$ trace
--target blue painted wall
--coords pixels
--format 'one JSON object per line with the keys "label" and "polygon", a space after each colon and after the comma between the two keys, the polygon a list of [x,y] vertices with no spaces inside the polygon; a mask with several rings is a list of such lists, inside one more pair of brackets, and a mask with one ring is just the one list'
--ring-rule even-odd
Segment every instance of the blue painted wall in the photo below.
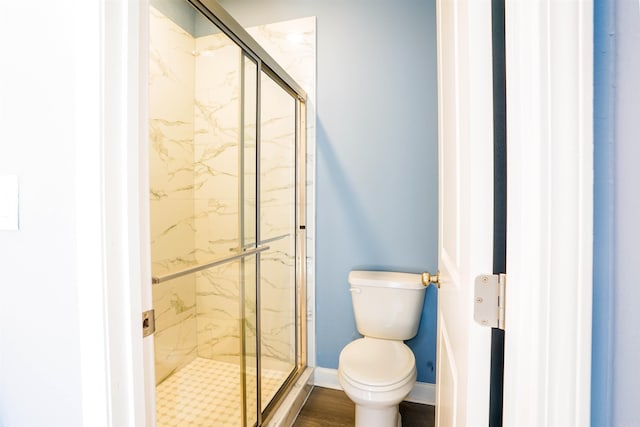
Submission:
{"label": "blue painted wall", "polygon": [[640,382],[640,371],[637,364],[640,359],[640,312],[638,305],[640,298],[640,281],[637,267],[640,263],[640,252],[637,245],[640,240],[640,228],[638,221],[640,214],[640,141],[640,13],[638,0],[619,0],[614,3],[616,20],[615,33],[616,59],[615,63],[614,174],[614,208],[612,225],[614,234],[613,295],[613,333],[611,338],[612,348],[612,426],[640,425],[640,408],[637,389]]}
{"label": "blue painted wall", "polygon": [[640,13],[638,0],[596,0],[594,13],[595,45],[594,65],[595,207],[593,344],[592,389],[592,426],[640,426],[640,409],[637,396],[637,388],[640,383],[640,370],[636,367],[640,356],[640,287],[637,270],[640,258],[637,246],[640,239],[640,169],[637,164],[640,160],[640,87]]}
{"label": "blue painted wall", "polygon": [[611,339],[613,320],[611,316],[613,305],[612,291],[613,271],[613,205],[614,160],[613,156],[614,132],[613,120],[614,114],[614,97],[613,80],[615,76],[614,56],[615,48],[613,34],[615,26],[614,9],[610,1],[595,1],[594,18],[594,207],[593,300],[591,424],[595,426],[611,426],[611,392],[612,388]]}
{"label": "blue painted wall", "polygon": [[[437,97],[435,34],[435,1],[400,0],[396,1],[378,0],[323,1],[305,0],[224,0],[220,2],[244,27],[308,16],[317,16],[317,156],[316,337],[318,366],[337,368],[339,353],[344,346],[358,336],[354,321],[347,281],[348,272],[353,269],[385,269],[412,272],[437,269]],[[435,383],[436,329],[436,291],[429,287],[418,336],[409,342],[416,356],[419,381]]]}

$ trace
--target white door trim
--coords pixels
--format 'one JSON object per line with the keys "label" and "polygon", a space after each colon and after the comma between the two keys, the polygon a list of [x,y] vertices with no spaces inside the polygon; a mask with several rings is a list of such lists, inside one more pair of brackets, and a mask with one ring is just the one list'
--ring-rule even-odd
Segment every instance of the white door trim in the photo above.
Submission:
{"label": "white door trim", "polygon": [[153,362],[145,361],[145,348],[153,345],[152,339],[141,340],[141,312],[151,307],[150,295],[145,295],[140,284],[151,280],[148,268],[148,231],[142,219],[148,210],[148,197],[140,191],[148,177],[144,163],[140,160],[146,151],[146,87],[140,84],[140,76],[146,75],[147,63],[146,50],[139,48],[147,43],[146,18],[149,3],[145,0],[131,2],[127,0],[87,0],[76,3],[74,26],[78,37],[74,53],[75,59],[76,139],[77,259],[78,297],[81,350],[83,405],[83,426],[138,426],[153,425],[153,403],[145,402],[145,386],[150,380],[144,369],[153,370]]}
{"label": "white door trim", "polygon": [[76,231],[76,276],[78,287],[78,321],[80,336],[80,352],[83,426],[107,427],[111,414],[109,406],[110,394],[108,376],[107,336],[108,320],[105,310],[105,291],[104,242],[103,209],[104,201],[102,171],[103,154],[101,76],[102,72],[100,23],[102,18],[99,1],[86,1],[76,3],[73,23],[75,34],[82,34],[82,37],[76,37],[73,55],[76,59],[74,67],[74,102],[76,106],[74,130],[76,165],[75,197]]}
{"label": "white door trim", "polygon": [[[148,132],[147,121],[147,98],[148,42],[148,1],[102,0],[103,22],[103,121],[104,149],[103,166],[105,206],[104,210],[105,240],[106,303],[109,329],[108,344],[111,426],[155,426],[154,405],[156,400],[146,398],[153,395],[153,338],[142,339],[141,313],[152,308],[150,286],[141,286],[151,282],[148,227],[148,194],[143,190],[149,186],[146,162]],[[148,395],[149,383],[152,389]]]}
{"label": "white door trim", "polygon": [[590,0],[559,1],[555,0],[524,1],[506,0],[506,26],[508,169],[507,291],[506,296],[504,426],[527,426],[550,425],[577,426],[589,425],[591,349],[593,167],[592,106],[593,6]]}

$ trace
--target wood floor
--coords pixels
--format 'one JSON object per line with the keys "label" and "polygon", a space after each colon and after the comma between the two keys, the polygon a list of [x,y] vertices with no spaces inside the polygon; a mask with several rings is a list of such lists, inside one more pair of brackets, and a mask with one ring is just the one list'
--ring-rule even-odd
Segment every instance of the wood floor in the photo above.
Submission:
{"label": "wood floor", "polygon": [[[354,425],[355,406],[343,391],[319,387],[315,387],[301,411],[293,427],[350,427]],[[433,427],[435,422],[435,407],[431,406],[407,402],[401,402],[400,407],[403,427]]]}

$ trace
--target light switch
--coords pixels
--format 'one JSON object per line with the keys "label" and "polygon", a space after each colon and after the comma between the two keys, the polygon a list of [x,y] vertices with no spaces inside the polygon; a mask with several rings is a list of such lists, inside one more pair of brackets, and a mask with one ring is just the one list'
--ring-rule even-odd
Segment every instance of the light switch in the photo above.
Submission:
{"label": "light switch", "polygon": [[19,187],[18,176],[14,175],[0,175],[0,230],[19,230]]}

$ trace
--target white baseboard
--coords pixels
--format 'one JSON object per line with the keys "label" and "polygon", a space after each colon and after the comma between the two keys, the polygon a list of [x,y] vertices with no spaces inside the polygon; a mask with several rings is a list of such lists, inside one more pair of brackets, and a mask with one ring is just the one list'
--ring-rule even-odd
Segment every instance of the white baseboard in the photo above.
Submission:
{"label": "white baseboard", "polygon": [[435,395],[435,384],[429,383],[420,382],[416,382],[412,390],[405,400],[411,402],[430,405],[435,406],[436,402]]}
{"label": "white baseboard", "polygon": [[338,381],[337,373],[337,369],[324,368],[320,367],[314,367],[314,376],[313,381],[315,386],[329,388],[339,390],[343,390]]}
{"label": "white baseboard", "polygon": [[[411,402],[431,405],[435,406],[435,384],[419,382],[417,381],[409,395],[405,400]],[[338,381],[337,369],[314,367],[314,378],[313,382],[315,386],[341,390],[343,390]]]}

